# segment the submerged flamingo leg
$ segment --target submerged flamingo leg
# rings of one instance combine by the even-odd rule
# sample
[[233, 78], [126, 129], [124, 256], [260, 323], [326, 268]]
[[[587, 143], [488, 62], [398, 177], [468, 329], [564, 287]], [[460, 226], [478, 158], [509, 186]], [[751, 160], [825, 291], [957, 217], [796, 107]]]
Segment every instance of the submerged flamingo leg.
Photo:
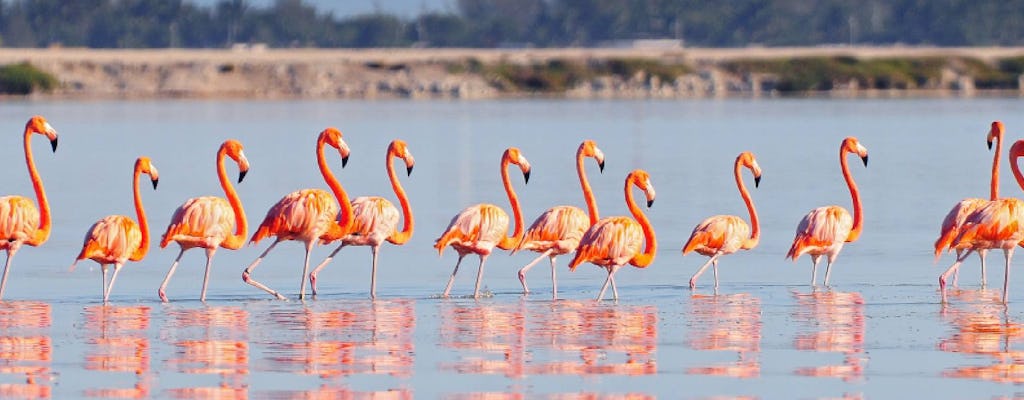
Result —
[[159, 289], [158, 290], [158, 295], [162, 302], [168, 302], [168, 299], [165, 293], [165, 290], [183, 255], [185, 248], [181, 248], [178, 255], [172, 264]]
[[[123, 264], [118, 263], [114, 265], [114, 269], [113, 273], [104, 293], [104, 297], [103, 300], [105, 304], [107, 302], [117, 277], [118, 273], [123, 265]], [[104, 267], [104, 273], [106, 270]]]
[[1012, 256], [1014, 251], [1014, 247], [1004, 250], [1005, 258], [1005, 264], [1004, 283], [1002, 301], [1003, 305], [1007, 304], [1008, 294], [1008, 284], [1010, 277], [1010, 264]]
[[108, 302], [107, 301], [107, 272], [108, 264], [100, 264], [101, 270], [102, 288], [101, 295], [103, 295], [104, 303]]
[[305, 291], [307, 275], [309, 268], [309, 262], [311, 250], [314, 244], [314, 240], [309, 240], [306, 244], [304, 260], [304, 265], [300, 281], [300, 286], [299, 299], [304, 301], [305, 297]]
[[942, 299], [942, 303], [946, 303], [946, 294], [945, 290], [946, 286], [946, 282], [950, 275], [956, 272], [963, 261], [965, 259], [974, 251], [969, 249], [967, 252], [957, 258], [953, 265], [946, 270], [939, 278], [939, 282]]
[[[716, 254], [710, 258], [706, 263], [701, 266], [698, 270], [691, 278], [689, 282], [690, 289], [694, 289], [696, 286], [697, 278], [704, 273], [708, 266], [710, 266], [717, 258], [720, 254]], [[717, 277], [716, 280], [717, 283]]]
[[982, 288], [986, 287], [987, 283], [986, 272], [986, 265], [985, 261], [987, 252], [987, 249], [981, 249], [977, 251], [981, 262], [981, 284]]
[[481, 284], [484, 267], [487, 255], [480, 255], [480, 263], [478, 267], [478, 272], [476, 280], [475, 288], [474, 293], [474, 298], [479, 298], [479, 292]]
[[317, 296], [317, 288], [316, 281], [318, 273], [328, 264], [332, 261], [334, 256], [347, 244], [343, 243], [330, 253], [328, 257], [323, 260], [309, 275], [310, 284], [313, 296]]
[[717, 290], [719, 286], [718, 269], [718, 262], [717, 258], [712, 262], [715, 281], [714, 288]]
[[518, 272], [518, 277], [520, 281], [523, 288], [524, 294], [528, 294], [529, 290], [526, 281], [526, 273], [534, 266], [545, 257], [550, 255], [553, 250], [549, 249], [542, 253], [525, 266], [521, 268]]
[[556, 270], [557, 272], [556, 263], [556, 256], [552, 255], [550, 258], [551, 267], [552, 287], [552, 300], [556, 300], [558, 291], [557, 282], [557, 277]]
[[813, 255], [812, 257], [811, 255], [812, 265], [812, 275], [811, 286], [814, 287], [816, 286], [816, 271], [818, 264], [820, 260], [820, 255]]
[[251, 278], [252, 271], [259, 265], [262, 260], [281, 240], [275, 240], [254, 262], [243, 271], [242, 276], [243, 281], [253, 286], [265, 291], [270, 294], [281, 300], [287, 300], [287, 298], [278, 292], [271, 289], [265, 285]]
[[376, 245], [371, 247], [372, 257], [371, 285], [370, 291], [370, 295], [371, 299], [376, 299], [376, 276], [377, 268], [378, 256], [380, 245]]
[[462, 260], [465, 256], [465, 254], [460, 253], [456, 264], [449, 280], [444, 290], [442, 297], [449, 297], [450, 290], [453, 284], [456, 275]]

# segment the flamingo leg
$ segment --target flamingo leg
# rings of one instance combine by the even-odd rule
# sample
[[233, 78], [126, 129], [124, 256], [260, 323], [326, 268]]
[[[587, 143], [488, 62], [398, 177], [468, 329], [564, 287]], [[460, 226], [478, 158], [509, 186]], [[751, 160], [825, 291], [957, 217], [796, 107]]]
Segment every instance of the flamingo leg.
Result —
[[[552, 300], [556, 300], [558, 291], [557, 286], [557, 277], [556, 270], [557, 272], [556, 263], [556, 256], [553, 255], [549, 257], [551, 265], [552, 290]], [[525, 289], [525, 282], [524, 287]]]
[[380, 245], [375, 245], [371, 247], [372, 257], [371, 285], [370, 291], [370, 295], [371, 299], [376, 299], [376, 276], [377, 268], [378, 256]]
[[178, 255], [172, 264], [159, 289], [158, 290], [158, 294], [162, 302], [168, 302], [168, 299], [165, 293], [166, 288], [172, 276], [175, 271], [184, 252], [185, 252], [185, 248], [181, 248]]
[[986, 287], [987, 283], [985, 258], [986, 258], [987, 249], [979, 249], [978, 253], [981, 263], [981, 284], [982, 288]]
[[811, 256], [812, 264], [812, 277], [811, 286], [814, 287], [816, 286], [816, 271], [818, 264], [820, 261], [820, 255], [813, 255]]
[[1004, 284], [1003, 291], [1002, 302], [1005, 306], [1007, 304], [1008, 294], [1008, 284], [1010, 277], [1010, 263], [1014, 250], [1014, 246], [1008, 249], [1004, 249], [1005, 259], [1005, 263]]
[[950, 275], [955, 273], [958, 269], [961, 264], [974, 250], [968, 250], [967, 252], [957, 258], [953, 265], [946, 270], [939, 278], [939, 282], [942, 299], [942, 303], [946, 303], [946, 294], [945, 290], [946, 286], [946, 282]]
[[541, 260], [552, 253], [551, 248], [542, 253], [525, 266], [521, 268], [518, 272], [518, 277], [523, 287], [524, 294], [528, 294], [529, 290], [526, 281], [526, 272], [528, 271]]
[[619, 266], [611, 266], [607, 268], [608, 270], [608, 275], [605, 282], [602, 287], [596, 300], [601, 301], [604, 294], [610, 283], [613, 290], [613, 299], [617, 301], [618, 299], [617, 290], [615, 286], [614, 279], [614, 273], [618, 270]]
[[[116, 263], [114, 266], [114, 270], [110, 280], [104, 293], [104, 303], [107, 303], [110, 293], [114, 285], [114, 283], [119, 272], [123, 265], [124, 264]], [[106, 270], [104, 267], [104, 271]]]
[[828, 257], [826, 261], [826, 269], [824, 282], [824, 286], [828, 288], [829, 287], [829, 282], [831, 267], [833, 263], [833, 259], [832, 257]]
[[309, 270], [309, 262], [311, 250], [314, 244], [314, 240], [309, 240], [306, 244], [304, 260], [304, 265], [300, 281], [300, 288], [299, 299], [304, 301], [305, 297], [305, 290], [306, 284], [307, 274]]
[[108, 264], [100, 264], [101, 270], [102, 288], [101, 295], [103, 295], [103, 300], [105, 304], [107, 301], [107, 272]]
[[474, 299], [479, 298], [479, 292], [481, 284], [485, 261], [486, 261], [487, 255], [480, 255], [480, 263], [478, 267], [478, 272], [476, 280], [475, 288], [474, 293]]
[[449, 297], [450, 290], [453, 284], [456, 275], [462, 260], [465, 256], [465, 254], [460, 253], [456, 264], [449, 280], [441, 297]]
[[343, 243], [330, 253], [328, 257], [323, 260], [309, 275], [310, 283], [313, 295], [316, 296], [317, 294], [316, 278], [319, 272], [328, 264], [332, 261], [335, 255], [347, 244]]
[[212, 263], [212, 259], [215, 253], [216, 248], [207, 248], [206, 251], [207, 260], [205, 269], [203, 282], [202, 287], [200, 300], [205, 303], [206, 295], [211, 268]]
[[[701, 266], [698, 270], [691, 278], [689, 282], [690, 288], [693, 289], [696, 287], [697, 278], [704, 273], [708, 266], [710, 266], [717, 258], [720, 254], [716, 254], [710, 258], [706, 263]], [[716, 270], [716, 277], [717, 275], [717, 268]]]
[[718, 263], [717, 256], [712, 263], [715, 281], [714, 288], [718, 289], [719, 285], [718, 270]]
[[0, 298], [2, 298], [6, 285], [9, 269], [13, 258], [15, 254], [20, 246], [20, 243], [14, 242], [16, 243], [12, 245], [8, 248], [7, 255], [7, 259], [5, 263], [4, 270], [2, 276], [0, 279]]
[[619, 267], [613, 267], [613, 272], [611, 278], [611, 284], [613, 295], [613, 300], [617, 301], [618, 300], [618, 296], [616, 283], [614, 278], [614, 274], [618, 271]]
[[270, 294], [281, 300], [286, 300], [287, 298], [276, 291], [271, 289], [265, 285], [251, 278], [251, 273], [262, 260], [281, 240], [275, 240], [254, 262], [243, 271], [242, 277], [243, 281], [253, 286], [265, 291]]

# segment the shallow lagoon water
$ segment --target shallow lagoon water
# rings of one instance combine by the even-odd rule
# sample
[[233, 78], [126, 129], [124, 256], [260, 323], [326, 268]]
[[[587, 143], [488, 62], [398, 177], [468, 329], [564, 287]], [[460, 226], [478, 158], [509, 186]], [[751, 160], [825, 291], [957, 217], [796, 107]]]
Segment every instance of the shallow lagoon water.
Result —
[[[213, 398], [422, 397], [426, 398], [643, 397], [690, 398], [995, 397], [1023, 394], [1024, 288], [1012, 274], [1009, 307], [998, 304], [1002, 280], [1002, 256], [989, 255], [989, 289], [980, 289], [977, 258], [969, 259], [947, 306], [940, 305], [936, 278], [953, 258], [934, 263], [931, 248], [944, 214], [962, 197], [985, 197], [992, 153], [983, 144], [991, 120], [1006, 122], [1008, 142], [1019, 137], [1021, 107], [1017, 99], [938, 99], [619, 101], [173, 101], [7, 102], [0, 110], [0, 154], [5, 167], [0, 193], [32, 196], [21, 152], [21, 128], [30, 114], [44, 114], [60, 133], [60, 148], [53, 155], [38, 137], [32, 146], [55, 215], [52, 237], [42, 248], [23, 248], [15, 258], [0, 317], [0, 397]], [[316, 300], [280, 302], [241, 282], [240, 273], [269, 243], [216, 253], [207, 304], [198, 302], [203, 252], [188, 252], [168, 289], [170, 304], [160, 304], [155, 292], [178, 249], [153, 247], [144, 261], [125, 266], [106, 308], [100, 304], [99, 268], [87, 261], [67, 272], [87, 228], [102, 215], [131, 213], [129, 171], [136, 156], [149, 155], [162, 173], [159, 190], [142, 190], [155, 237], [161, 234], [175, 207], [194, 195], [221, 195], [212, 167], [216, 146], [229, 136], [241, 140], [253, 169], [238, 187], [252, 228], [283, 194], [304, 187], [325, 187], [312, 159], [316, 133], [328, 124], [341, 128], [353, 153], [347, 168], [328, 156], [350, 195], [380, 194], [393, 199], [383, 171], [384, 148], [393, 137], [406, 140], [418, 163], [411, 177], [402, 177], [416, 213], [416, 233], [404, 247], [386, 245], [381, 252], [377, 301], [369, 301], [369, 249], [346, 248], [320, 276], [321, 295]], [[485, 201], [508, 207], [496, 171], [503, 148], [517, 145], [534, 167], [529, 185], [513, 175], [528, 223], [553, 204], [583, 205], [573, 167], [575, 147], [584, 139], [594, 139], [608, 157], [603, 175], [589, 160], [587, 167], [603, 216], [626, 214], [621, 185], [632, 168], [648, 169], [659, 196], [648, 212], [659, 238], [658, 259], [647, 269], [626, 268], [617, 275], [621, 301], [594, 303], [604, 272], [586, 264], [570, 274], [559, 257], [559, 301], [550, 301], [550, 271], [544, 261], [528, 275], [533, 294], [522, 296], [514, 272], [534, 255], [495, 253], [484, 272], [485, 298], [470, 299], [477, 260], [467, 257], [450, 299], [438, 299], [456, 258], [450, 248], [440, 259], [430, 246], [452, 216], [467, 205]], [[850, 163], [864, 200], [865, 230], [859, 241], [847, 245], [833, 269], [832, 288], [810, 288], [810, 260], [783, 261], [797, 222], [809, 209], [828, 204], [851, 205], [836, 159], [840, 140], [855, 134], [870, 151], [870, 166]], [[754, 250], [722, 258], [717, 295], [710, 270], [692, 293], [686, 282], [706, 258], [678, 252], [695, 224], [708, 216], [726, 213], [747, 217], [732, 178], [732, 161], [741, 150], [754, 151], [765, 174], [759, 188], [751, 190], [763, 223], [761, 244]], [[284, 242], [253, 273], [257, 279], [296, 298], [301, 270], [302, 246]], [[1002, 194], [1020, 196], [1003, 157]], [[334, 248], [317, 247], [312, 258], [317, 263]]]

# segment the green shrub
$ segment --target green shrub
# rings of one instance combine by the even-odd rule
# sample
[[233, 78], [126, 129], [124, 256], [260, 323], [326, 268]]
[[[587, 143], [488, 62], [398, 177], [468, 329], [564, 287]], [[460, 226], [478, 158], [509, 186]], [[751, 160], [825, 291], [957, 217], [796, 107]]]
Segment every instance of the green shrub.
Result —
[[0, 66], [0, 93], [5, 94], [16, 94], [23, 95], [31, 93], [37, 90], [49, 91], [58, 86], [58, 82], [56, 78], [48, 73], [40, 70], [26, 62], [23, 63]]

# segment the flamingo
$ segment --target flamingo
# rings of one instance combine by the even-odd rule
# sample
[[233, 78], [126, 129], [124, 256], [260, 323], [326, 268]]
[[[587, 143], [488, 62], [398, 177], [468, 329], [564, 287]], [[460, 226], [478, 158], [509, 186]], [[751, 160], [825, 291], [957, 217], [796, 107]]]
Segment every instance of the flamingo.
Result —
[[[1003, 249], [1005, 259], [1005, 267], [1002, 303], [1007, 304], [1010, 261], [1015, 247], [1024, 239], [1024, 201], [1013, 198], [1005, 198], [988, 202], [967, 216], [957, 236], [952, 243], [953, 248], [963, 248], [968, 250], [958, 257], [954, 264], [941, 275], [939, 280], [943, 303], [946, 303], [945, 283], [950, 274], [955, 272], [966, 258], [973, 252], [988, 249]], [[1016, 160], [1024, 155], [1024, 140], [1019, 140], [1011, 146], [1009, 155], [1011, 170], [1018, 184], [1024, 189], [1024, 178]]]
[[[998, 200], [999, 184], [999, 165], [1000, 155], [1004, 138], [1004, 124], [1000, 121], [993, 121], [987, 137], [987, 144], [990, 150], [994, 139], [996, 143], [996, 148], [993, 159], [990, 188], [990, 198], [986, 200], [981, 198], [966, 198], [957, 203], [949, 212], [944, 219], [942, 224], [939, 238], [935, 241], [935, 257], [937, 261], [944, 250], [949, 250], [952, 242], [956, 237], [961, 229], [968, 215], [991, 201]], [[986, 274], [985, 259], [988, 249], [976, 249], [981, 261], [981, 276], [982, 286], [986, 286]], [[955, 287], [958, 279], [958, 268], [952, 280]], [[956, 248], [957, 259], [966, 248]]]
[[741, 178], [741, 167], [747, 167], [754, 176], [755, 188], [759, 185], [761, 177], [761, 170], [753, 154], [749, 152], [743, 152], [735, 159], [734, 170], [735, 180], [750, 217], [752, 228], [738, 216], [726, 215], [718, 215], [707, 218], [698, 224], [693, 230], [690, 237], [682, 249], [683, 255], [693, 251], [710, 258], [690, 279], [689, 284], [691, 289], [695, 288], [697, 279], [706, 269], [710, 265], [714, 265], [715, 289], [719, 287], [718, 276], [718, 258], [723, 255], [731, 254], [741, 249], [748, 250], [757, 246], [760, 234], [758, 218], [753, 202]]
[[234, 250], [241, 248], [247, 235], [247, 221], [241, 201], [229, 180], [224, 164], [225, 157], [229, 157], [237, 163], [239, 170], [238, 183], [241, 183], [249, 169], [249, 163], [244, 155], [242, 144], [236, 140], [229, 139], [220, 146], [216, 156], [217, 173], [220, 184], [228, 199], [212, 196], [208, 196], [191, 198], [177, 208], [161, 240], [160, 247], [164, 248], [173, 240], [181, 247], [179, 253], [158, 290], [158, 294], [163, 303], [168, 301], [165, 290], [185, 251], [195, 247], [200, 247], [206, 250], [206, 265], [200, 300], [205, 302], [206, 292], [212, 259], [218, 247]]
[[32, 134], [40, 134], [46, 136], [50, 142], [52, 151], [56, 151], [58, 140], [57, 132], [43, 117], [38, 115], [30, 118], [27, 122], [24, 129], [24, 154], [30, 177], [36, 197], [39, 203], [39, 208], [28, 198], [16, 195], [0, 197], [0, 249], [7, 251], [7, 256], [2, 277], [0, 281], [0, 298], [2, 298], [13, 257], [23, 244], [35, 247], [40, 246], [48, 240], [51, 229], [51, 218], [49, 205], [41, 179], [36, 169], [30, 146], [30, 139]]
[[850, 173], [846, 159], [847, 153], [856, 153], [867, 167], [868, 161], [868, 151], [855, 137], [847, 137], [841, 143], [839, 156], [842, 173], [851, 194], [854, 211], [852, 219], [847, 209], [835, 205], [816, 208], [806, 215], [799, 223], [793, 243], [786, 256], [795, 262], [802, 254], [809, 253], [813, 264], [811, 285], [815, 286], [816, 276], [816, 269], [822, 255], [827, 255], [827, 261], [824, 285], [828, 286], [831, 266], [842, 249], [844, 243], [857, 241], [861, 233], [863, 222], [863, 212], [858, 188]]
[[512, 236], [506, 236], [509, 223], [508, 215], [499, 207], [492, 204], [483, 203], [465, 208], [453, 218], [447, 228], [435, 242], [434, 247], [441, 256], [445, 247], [451, 245], [459, 255], [457, 262], [443, 293], [443, 297], [448, 297], [460, 264], [464, 257], [470, 253], [476, 253], [480, 258], [474, 294], [474, 298], [478, 298], [485, 261], [495, 246], [505, 250], [512, 250], [522, 238], [524, 223], [518, 199], [512, 186], [508, 172], [508, 165], [513, 164], [519, 166], [524, 176], [524, 181], [528, 183], [531, 169], [528, 160], [523, 156], [518, 148], [510, 147], [503, 154], [501, 161], [501, 176], [504, 188], [509, 199], [515, 220], [514, 230]]
[[[149, 175], [155, 191], [159, 180], [159, 172], [148, 157], [140, 157], [135, 161], [133, 176], [133, 198], [138, 224], [128, 216], [118, 215], [108, 216], [94, 223], [86, 234], [81, 252], [71, 266], [72, 271], [80, 260], [90, 259], [100, 264], [102, 273], [103, 300], [106, 304], [119, 271], [127, 261], [141, 261], [148, 252], [150, 240], [149, 227], [142, 203], [138, 182], [141, 174]], [[107, 269], [110, 264], [114, 264], [114, 270], [108, 286], [107, 279]]]
[[604, 154], [592, 140], [586, 140], [579, 147], [576, 154], [576, 168], [587, 207], [586, 213], [574, 206], [557, 206], [549, 209], [536, 219], [526, 232], [522, 240], [512, 253], [524, 249], [541, 253], [534, 260], [519, 270], [518, 276], [525, 293], [529, 293], [526, 281], [526, 273], [544, 257], [548, 257], [551, 263], [552, 291], [552, 298], [557, 299], [557, 285], [555, 261], [557, 256], [575, 251], [579, 244], [583, 234], [587, 229], [599, 220], [599, 214], [594, 196], [584, 170], [584, 157], [590, 157], [596, 160], [602, 173], [604, 168]]
[[[318, 166], [324, 179], [332, 191], [333, 195], [321, 189], [304, 189], [293, 192], [283, 197], [270, 209], [249, 242], [255, 244], [265, 237], [276, 236], [275, 240], [242, 274], [243, 281], [267, 292], [281, 300], [287, 299], [282, 294], [251, 278], [251, 273], [271, 250], [279, 243], [286, 240], [302, 241], [305, 245], [304, 269], [302, 273], [299, 298], [304, 300], [306, 276], [309, 266], [310, 253], [315, 242], [325, 236], [339, 236], [352, 226], [352, 209], [347, 194], [330, 169], [325, 158], [324, 149], [325, 144], [338, 149], [342, 160], [342, 168], [346, 165], [350, 152], [349, 148], [342, 138], [342, 133], [331, 126], [318, 135], [315, 152]], [[339, 214], [338, 201], [343, 205]]]
[[[632, 185], [643, 190], [646, 196], [648, 209], [654, 203], [655, 191], [650, 181], [649, 173], [638, 168], [627, 175], [624, 188], [626, 203], [634, 219], [625, 216], [609, 217], [600, 220], [590, 227], [584, 234], [573, 258], [569, 265], [570, 271], [574, 271], [577, 266], [583, 262], [589, 262], [607, 270], [608, 275], [596, 300], [601, 300], [610, 282], [613, 292], [613, 299], [618, 300], [617, 289], [614, 280], [614, 273], [627, 262], [636, 267], [645, 268], [653, 262], [657, 249], [655, 233], [648, 219], [637, 205], [630, 189]], [[642, 241], [646, 245], [641, 249]]]
[[386, 158], [386, 169], [392, 187], [400, 203], [405, 221], [401, 231], [397, 230], [399, 211], [392, 203], [383, 197], [371, 196], [361, 196], [352, 200], [353, 224], [348, 234], [341, 238], [341, 244], [319, 265], [310, 273], [309, 278], [313, 294], [316, 295], [316, 277], [320, 270], [324, 268], [343, 247], [350, 245], [371, 247], [372, 257], [372, 265], [370, 297], [376, 298], [376, 274], [378, 253], [381, 245], [385, 240], [397, 245], [401, 245], [407, 242], [413, 234], [414, 222], [410, 204], [394, 170], [394, 158], [401, 158], [406, 165], [407, 176], [411, 174], [415, 162], [404, 141], [395, 139], [388, 146]]

